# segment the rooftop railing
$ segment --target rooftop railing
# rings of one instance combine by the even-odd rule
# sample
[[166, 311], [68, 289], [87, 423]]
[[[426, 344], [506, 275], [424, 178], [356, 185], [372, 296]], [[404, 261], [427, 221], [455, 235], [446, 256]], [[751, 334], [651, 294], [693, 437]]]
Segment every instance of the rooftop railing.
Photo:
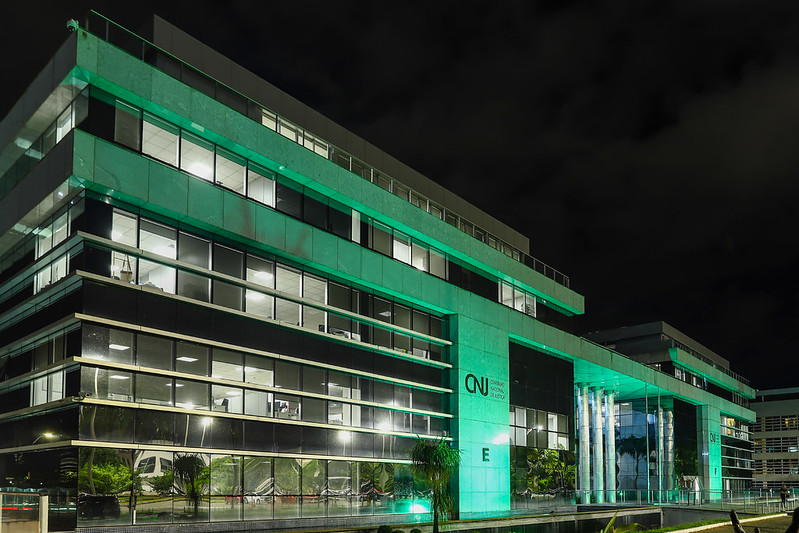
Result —
[[90, 11], [85, 20], [83, 28], [100, 38], [169, 75], [317, 154], [358, 175], [418, 207], [545, 276], [566, 287], [570, 287], [570, 280], [568, 276], [537, 259], [519, 250], [498, 237], [384, 173], [373, 166], [357, 158], [288, 120], [145, 39], [95, 11]]

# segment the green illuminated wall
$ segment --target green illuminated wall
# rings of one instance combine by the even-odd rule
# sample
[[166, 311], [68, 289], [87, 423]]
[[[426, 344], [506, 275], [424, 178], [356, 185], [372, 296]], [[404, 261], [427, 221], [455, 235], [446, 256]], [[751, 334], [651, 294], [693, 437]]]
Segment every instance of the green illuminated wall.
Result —
[[699, 470], [704, 482], [704, 489], [719, 492], [722, 488], [722, 478], [720, 420], [720, 408], [708, 405], [697, 407], [697, 440], [699, 448]]
[[460, 314], [450, 325], [453, 330], [455, 344], [452, 351], [454, 355], [451, 388], [455, 391], [452, 398], [453, 413], [457, 414], [453, 435], [463, 454], [457, 485], [460, 511], [464, 513], [483, 513], [509, 509], [510, 463], [508, 432], [509, 390], [508, 375], [508, 340], [506, 331], [489, 323]]

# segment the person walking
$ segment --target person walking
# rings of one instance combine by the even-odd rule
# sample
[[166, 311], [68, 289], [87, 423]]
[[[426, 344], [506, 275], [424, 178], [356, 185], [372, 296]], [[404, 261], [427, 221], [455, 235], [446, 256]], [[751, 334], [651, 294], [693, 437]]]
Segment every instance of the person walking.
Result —
[[787, 502], [788, 490], [787, 485], [783, 484], [780, 490], [781, 504], [781, 505], [784, 510], [787, 506]]

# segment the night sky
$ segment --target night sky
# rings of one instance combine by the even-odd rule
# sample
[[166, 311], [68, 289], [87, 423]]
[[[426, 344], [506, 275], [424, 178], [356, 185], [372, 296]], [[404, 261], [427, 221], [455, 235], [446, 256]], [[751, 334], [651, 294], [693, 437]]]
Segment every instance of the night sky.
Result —
[[0, 2], [2, 75], [1, 117], [67, 35], [65, 20], [82, 17], [90, 7], [135, 30], [153, 11], [529, 237], [532, 255], [570, 276], [573, 288], [586, 297], [586, 316], [575, 319], [577, 333], [662, 319], [731, 361], [732, 370], [749, 377], [754, 388], [799, 386], [796, 346], [799, 332], [799, 252], [795, 206], [799, 190], [799, 1], [571, 1], [283, 2], [76, 2], [7, 1]]

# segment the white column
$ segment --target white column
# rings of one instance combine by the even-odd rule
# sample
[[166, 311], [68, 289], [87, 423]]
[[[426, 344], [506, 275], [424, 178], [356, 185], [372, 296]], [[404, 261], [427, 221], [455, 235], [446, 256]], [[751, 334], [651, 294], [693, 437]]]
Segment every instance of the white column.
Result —
[[657, 473], [658, 479], [657, 483], [658, 495], [658, 501], [662, 501], [662, 491], [664, 487], [663, 478], [664, 472], [663, 465], [663, 461], [665, 457], [664, 448], [664, 415], [662, 407], [658, 405], [657, 410]]
[[602, 406], [604, 393], [602, 389], [598, 387], [594, 389], [593, 408], [593, 467], [594, 479], [593, 488], [596, 503], [604, 503], [604, 468], [603, 431]]
[[579, 431], [578, 454], [578, 467], [579, 479], [578, 488], [580, 495], [580, 499], [582, 503], [589, 503], [590, 487], [590, 472], [589, 425], [588, 402], [588, 390], [586, 384], [580, 384], [578, 395], [578, 423]]
[[675, 450], [674, 445], [674, 416], [673, 411], [666, 411], [664, 423], [665, 427], [665, 475], [665, 486], [666, 490], [672, 490], [675, 488], [674, 483]]
[[608, 503], [615, 503], [616, 499], [616, 477], [615, 416], [614, 391], [609, 391], [605, 397], [605, 458], [606, 456], [605, 465], [605, 484], [607, 492], [607, 497], [606, 499]]

